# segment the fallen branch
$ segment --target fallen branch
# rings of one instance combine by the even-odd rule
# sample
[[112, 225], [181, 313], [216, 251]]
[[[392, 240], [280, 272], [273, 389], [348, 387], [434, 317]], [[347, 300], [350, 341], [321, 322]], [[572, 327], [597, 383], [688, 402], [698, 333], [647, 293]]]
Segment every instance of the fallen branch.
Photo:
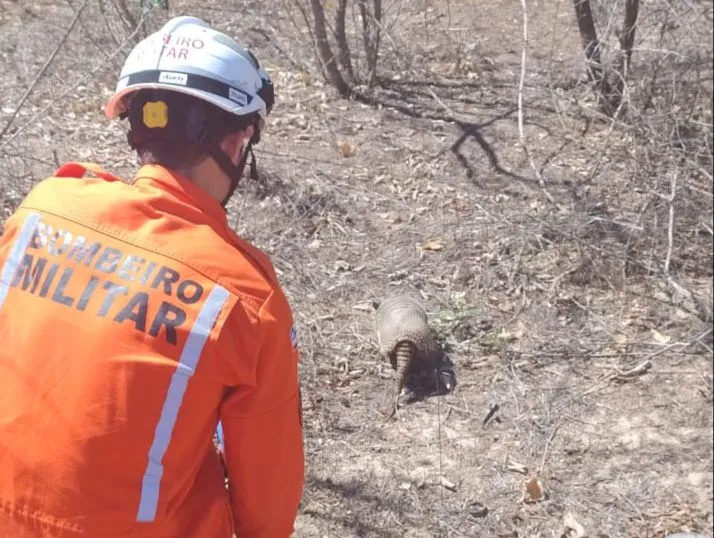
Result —
[[619, 371], [611, 376], [611, 380], [626, 381], [631, 380], [642, 375], [646, 374], [652, 367], [652, 362], [648, 359], [630, 369], [622, 371]]

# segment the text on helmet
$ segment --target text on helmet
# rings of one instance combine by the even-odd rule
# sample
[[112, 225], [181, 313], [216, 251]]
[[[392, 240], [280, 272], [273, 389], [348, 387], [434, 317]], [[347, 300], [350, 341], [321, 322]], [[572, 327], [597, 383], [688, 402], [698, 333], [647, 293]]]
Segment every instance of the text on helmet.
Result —
[[175, 36], [171, 34], [165, 34], [163, 37], [163, 45], [161, 53], [161, 56], [168, 58], [173, 58], [183, 60], [187, 60], [191, 50], [199, 50], [204, 48], [205, 44], [201, 39], [182, 36]]

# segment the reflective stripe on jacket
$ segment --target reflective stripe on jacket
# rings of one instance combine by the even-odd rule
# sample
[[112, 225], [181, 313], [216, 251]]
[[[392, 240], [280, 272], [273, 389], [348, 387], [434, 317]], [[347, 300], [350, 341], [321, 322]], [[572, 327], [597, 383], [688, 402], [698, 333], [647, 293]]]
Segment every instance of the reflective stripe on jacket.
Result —
[[[233, 233], [219, 204], [182, 176], [156, 165], [143, 166], [129, 184], [90, 164], [70, 163], [36, 186], [6, 223], [0, 244], [0, 536], [16, 538], [84, 537], [99, 538], [230, 538], [287, 538], [291, 534], [303, 487], [303, 451], [298, 378], [298, 353], [291, 311], [268, 257]], [[231, 486], [229, 496], [212, 438], [218, 421], [222, 422], [225, 461]]]

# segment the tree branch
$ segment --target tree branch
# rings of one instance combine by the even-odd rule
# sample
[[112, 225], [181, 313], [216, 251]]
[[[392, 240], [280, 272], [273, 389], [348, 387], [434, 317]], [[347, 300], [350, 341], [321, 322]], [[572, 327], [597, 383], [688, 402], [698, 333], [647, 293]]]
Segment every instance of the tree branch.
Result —
[[0, 133], [0, 141], [11, 127], [20, 110], [23, 106], [61, 49], [79, 20], [81, 14], [88, 4], [89, 0], [85, 0], [77, 11], [70, 25], [55, 48], [37, 74], [32, 82], [23, 95], [5, 126]]

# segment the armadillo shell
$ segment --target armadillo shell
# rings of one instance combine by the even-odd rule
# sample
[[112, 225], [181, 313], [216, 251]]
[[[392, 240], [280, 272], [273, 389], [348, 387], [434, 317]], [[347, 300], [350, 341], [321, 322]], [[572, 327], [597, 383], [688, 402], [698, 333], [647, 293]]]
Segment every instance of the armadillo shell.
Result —
[[425, 311], [416, 299], [407, 295], [396, 295], [388, 298], [381, 302], [377, 310], [375, 322], [378, 342], [381, 353], [386, 356], [391, 356], [400, 342], [408, 341], [414, 344], [418, 350], [417, 355], [420, 360], [436, 359], [438, 355], [438, 346], [433, 337]]

